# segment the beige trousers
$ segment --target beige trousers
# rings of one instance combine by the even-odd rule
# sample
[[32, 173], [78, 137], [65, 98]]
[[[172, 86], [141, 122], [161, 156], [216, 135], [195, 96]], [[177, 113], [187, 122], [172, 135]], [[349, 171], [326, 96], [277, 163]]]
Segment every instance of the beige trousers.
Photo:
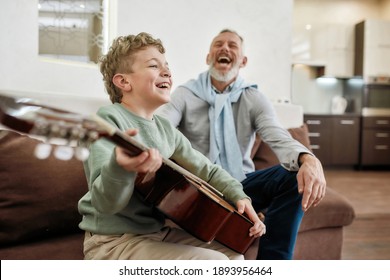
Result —
[[217, 242], [206, 243], [197, 239], [183, 230], [178, 228], [164, 227], [160, 232], [149, 234], [134, 234], [112, 235], [104, 235], [92, 234], [86, 231], [84, 242], [84, 253], [85, 259], [110, 259], [155, 260], [159, 259], [164, 260], [227, 260], [231, 259], [236, 260], [244, 260], [243, 255], [239, 254]]

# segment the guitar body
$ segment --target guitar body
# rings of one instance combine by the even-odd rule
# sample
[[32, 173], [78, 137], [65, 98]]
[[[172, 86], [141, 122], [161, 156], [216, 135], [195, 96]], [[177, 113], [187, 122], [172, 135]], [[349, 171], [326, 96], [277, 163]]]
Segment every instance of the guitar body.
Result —
[[[235, 208], [223, 199], [223, 195], [207, 183], [168, 159], [163, 159], [163, 164], [156, 174], [140, 174], [136, 180], [136, 189], [146, 202], [152, 204], [168, 218], [197, 238], [205, 242], [217, 241], [243, 255], [255, 238], [249, 236], [249, 229], [254, 225], [247, 217], [238, 213]], [[102, 138], [109, 140], [127, 150], [130, 155], [137, 155], [148, 148], [137, 142], [131, 137], [114, 127], [97, 116], [89, 117], [53, 108], [29, 101], [18, 101], [12, 97], [0, 95], [0, 123], [20, 132], [57, 139], [64, 139], [68, 142], [77, 140], [82, 143], [87, 144]]]
[[[253, 224], [249, 219], [239, 213], [228, 203], [201, 184], [181, 174], [168, 166], [163, 165], [155, 175], [153, 180], [144, 180], [136, 185], [136, 189], [144, 198], [147, 202], [152, 204], [167, 217], [188, 232], [197, 238], [203, 241], [208, 242], [215, 240], [221, 243], [239, 253], [244, 254], [255, 239], [249, 236], [249, 229]], [[151, 179], [152, 176], [145, 176]]]
[[225, 222], [215, 238], [215, 240], [221, 243], [235, 251], [239, 253], [244, 254], [248, 249], [255, 239], [254, 237], [249, 236], [249, 230], [254, 224], [246, 217], [236, 211], [234, 211], [229, 217], [229, 219]]
[[163, 213], [170, 219], [185, 230], [202, 241], [209, 242], [213, 240], [223, 225], [228, 219], [232, 212], [222, 205], [212, 199], [205, 193], [199, 190], [199, 186], [183, 177], [175, 183], [170, 191], [160, 198], [160, 199], [154, 206]]

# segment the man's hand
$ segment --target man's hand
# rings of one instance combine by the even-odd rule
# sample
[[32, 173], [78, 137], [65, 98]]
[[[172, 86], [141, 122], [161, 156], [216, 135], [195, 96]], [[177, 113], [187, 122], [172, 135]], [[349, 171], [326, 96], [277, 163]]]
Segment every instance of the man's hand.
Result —
[[[129, 155], [126, 150], [118, 146], [115, 149], [117, 163], [126, 170], [131, 172], [146, 173], [153, 173], [157, 171], [161, 167], [162, 163], [162, 158], [158, 150], [154, 149], [150, 149], [141, 153], [137, 156], [134, 157]], [[132, 136], [136, 135], [138, 131], [136, 129], [132, 129], [127, 131], [128, 135]]]
[[237, 207], [237, 211], [241, 214], [246, 213], [251, 221], [255, 224], [250, 228], [249, 232], [249, 236], [258, 237], [259, 237], [266, 233], [266, 228], [264, 224], [260, 219], [253, 207], [250, 200], [246, 198], [244, 199], [238, 200], [236, 205]]
[[326, 191], [326, 182], [322, 166], [320, 161], [315, 157], [309, 154], [301, 154], [299, 158], [301, 165], [297, 175], [298, 189], [299, 193], [303, 193], [302, 203], [302, 207], [303, 211], [307, 211], [310, 207], [318, 205], [325, 195]]

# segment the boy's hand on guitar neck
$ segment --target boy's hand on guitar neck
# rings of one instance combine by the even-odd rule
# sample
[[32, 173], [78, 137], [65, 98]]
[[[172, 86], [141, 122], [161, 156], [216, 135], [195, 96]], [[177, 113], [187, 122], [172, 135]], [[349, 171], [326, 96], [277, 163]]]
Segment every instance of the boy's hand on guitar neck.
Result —
[[246, 213], [248, 217], [254, 224], [250, 229], [249, 231], [249, 235], [255, 237], [259, 237], [265, 234], [266, 232], [266, 227], [265, 225], [260, 219], [253, 207], [250, 200], [246, 198], [238, 201], [237, 200], [236, 208], [237, 206], [237, 211], [241, 214]]
[[[146, 151], [142, 152], [137, 156], [130, 156], [128, 152], [124, 149], [118, 146], [117, 146], [115, 150], [117, 163], [126, 170], [130, 172], [147, 173], [153, 173], [157, 171], [161, 167], [162, 163], [162, 157], [157, 149], [152, 148]], [[125, 132], [130, 136], [134, 136], [138, 133], [138, 129], [131, 129]]]

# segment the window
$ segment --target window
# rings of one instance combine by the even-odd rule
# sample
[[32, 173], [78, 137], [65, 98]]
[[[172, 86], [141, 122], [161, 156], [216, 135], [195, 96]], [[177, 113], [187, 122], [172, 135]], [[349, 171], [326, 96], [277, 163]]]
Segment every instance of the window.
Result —
[[39, 16], [39, 55], [53, 58], [77, 61], [97, 63], [99, 56], [102, 54], [105, 42], [103, 34], [104, 20], [104, 0], [39, 0], [38, 6]]

